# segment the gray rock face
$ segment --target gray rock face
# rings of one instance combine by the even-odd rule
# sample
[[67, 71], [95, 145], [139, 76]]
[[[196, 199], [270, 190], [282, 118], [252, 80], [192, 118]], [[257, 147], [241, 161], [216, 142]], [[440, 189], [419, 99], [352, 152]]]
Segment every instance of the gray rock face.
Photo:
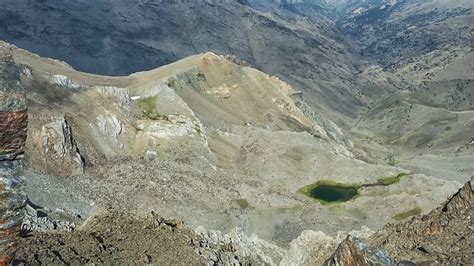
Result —
[[391, 258], [385, 255], [379, 250], [370, 247], [359, 239], [349, 236], [339, 245], [339, 246], [333, 255], [327, 260], [326, 259], [325, 265], [338, 265], [342, 266], [347, 265], [396, 265], [396, 262]]
[[58, 173], [82, 173], [85, 165], [83, 157], [81, 155], [75, 139], [74, 138], [72, 130], [67, 121], [63, 116], [47, 124], [43, 125], [41, 131], [36, 133], [34, 137], [35, 145], [42, 155], [42, 157], [46, 162], [52, 166], [56, 165], [57, 167]]
[[284, 256], [285, 250], [260, 238], [256, 235], [249, 236], [240, 230], [236, 229], [226, 235], [219, 231], [206, 231], [201, 227], [196, 230], [196, 232], [201, 238], [195, 241], [194, 242], [197, 252], [204, 258], [208, 265], [240, 265], [255, 264], [276, 265], [281, 259]]
[[18, 155], [23, 153], [23, 150], [26, 139], [27, 116], [26, 111], [26, 101], [23, 88], [20, 83], [20, 76], [19, 69], [8, 55], [0, 54], [0, 163], [0, 264], [8, 264], [12, 259], [16, 249], [16, 244], [22, 219], [22, 209], [25, 203], [26, 198], [22, 189], [21, 162], [17, 161]]

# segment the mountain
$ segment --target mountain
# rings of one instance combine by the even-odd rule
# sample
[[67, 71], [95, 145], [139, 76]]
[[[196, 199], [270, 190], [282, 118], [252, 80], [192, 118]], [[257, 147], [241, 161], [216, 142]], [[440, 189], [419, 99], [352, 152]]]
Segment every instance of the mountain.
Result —
[[272, 0], [245, 0], [240, 3], [242, 3], [256, 9], [263, 10], [277, 10], [285, 12], [288, 14], [295, 14], [306, 15], [313, 18], [324, 19], [331, 21], [336, 16], [334, 7], [330, 1], [322, 0], [282, 0], [278, 1]]
[[[405, 220], [416, 214], [428, 212], [458, 189], [459, 183], [437, 179], [416, 173], [381, 179], [404, 169], [365, 163], [354, 158], [330, 133], [338, 128], [319, 123], [301, 109], [304, 105], [296, 92], [287, 84], [230, 58], [210, 53], [195, 55], [154, 70], [123, 77], [111, 77], [82, 73], [59, 61], [43, 58], [2, 42], [0, 52], [16, 62], [5, 65], [2, 79], [13, 81], [9, 74], [14, 73], [27, 91], [29, 120], [24, 173], [26, 190], [29, 200], [23, 228], [30, 231], [30, 236], [20, 239], [15, 262], [70, 263], [116, 263], [134, 261], [171, 263], [178, 261], [201, 261], [205, 263], [297, 263], [319, 264], [326, 260], [347, 261], [347, 253], [339, 253], [349, 248], [359, 261], [403, 261], [407, 258], [417, 263], [427, 260], [447, 262], [468, 262], [470, 258], [462, 257], [470, 248], [452, 236], [469, 237], [469, 216], [472, 198], [472, 187], [470, 182], [444, 205], [422, 218], [416, 217], [396, 225], [389, 225], [363, 242], [350, 236], [336, 249], [338, 243], [348, 234], [366, 238], [387, 222]], [[321, 204], [298, 192], [300, 187], [322, 179], [318, 175], [342, 183], [360, 184], [358, 198], [334, 205]], [[181, 219], [167, 219], [157, 216], [156, 212]], [[369, 255], [376, 246], [382, 250], [369, 259]], [[145, 252], [137, 243], [149, 243]], [[159, 239], [166, 244], [154, 245], [153, 239]], [[431, 253], [436, 248], [442, 248], [444, 253]], [[412, 242], [417, 251], [405, 246]]]
[[[472, 69], [466, 62], [472, 59], [472, 32], [474, 12], [474, 2], [461, 0], [455, 1], [438, 0], [422, 1], [405, 0], [403, 1], [367, 1], [354, 6], [352, 11], [338, 22], [339, 27], [355, 39], [361, 53], [370, 58], [388, 70], [399, 74], [407, 82], [411, 84], [424, 80], [436, 80], [454, 77], [458, 79], [471, 77]], [[461, 76], [452, 68], [464, 64], [466, 72]], [[449, 73], [442, 73], [449, 70]]]
[[[472, 33], [473, 5], [472, 1], [453, 1], [431, 0], [427, 1], [370, 1], [358, 2], [337, 23], [341, 31], [351, 36], [362, 56], [368, 60], [369, 71], [378, 70], [377, 77], [385, 77], [395, 82], [397, 89], [375, 101], [352, 130], [358, 134], [362, 132], [373, 132], [361, 136], [379, 143], [391, 150], [386, 159], [396, 161], [410, 169], [425, 169], [431, 173], [439, 172], [441, 176], [447, 174], [446, 168], [451, 168], [450, 172], [453, 177], [474, 171], [471, 167], [461, 166], [472, 159], [469, 150], [473, 126], [471, 122], [473, 113], [472, 98], [472, 79], [474, 72], [472, 64]], [[371, 157], [382, 157], [381, 149], [360, 147], [370, 154], [379, 154]], [[458, 181], [466, 181], [465, 176]]]
[[[191, 261], [213, 264], [335, 264], [347, 261], [392, 263], [421, 260], [468, 262], [470, 258], [460, 258], [469, 248], [462, 239], [449, 238], [466, 225], [468, 229], [459, 233], [468, 239], [471, 225], [464, 208], [454, 212], [434, 210], [474, 174], [474, 130], [472, 46], [472, 1], [463, 0], [386, 0], [173, 1], [108, 1], [7, 0], [0, 2], [0, 40], [0, 64], [0, 97], [1, 117], [0, 166], [2, 198], [9, 204], [0, 204], [9, 226], [22, 222], [23, 237], [18, 239], [18, 225], [0, 235], [0, 243], [7, 243], [8, 256], [0, 259], [8, 262], [20, 242], [17, 260], [47, 263], [128, 263], [132, 261], [177, 264], [173, 258], [180, 252]], [[122, 248], [144, 242], [154, 247], [149, 254], [140, 248], [126, 250]], [[150, 237], [162, 239], [176, 248], [153, 245]], [[441, 224], [436, 228], [447, 233], [427, 232], [428, 221]], [[452, 228], [444, 224], [452, 216]]]
[[469, 181], [460, 190], [439, 207], [422, 217], [415, 217], [405, 222], [395, 225], [390, 225], [371, 237], [369, 241], [371, 245], [379, 247], [398, 260], [407, 260], [415, 258], [416, 261], [431, 261], [432, 263], [451, 264], [469, 264], [472, 260], [468, 254], [473, 250], [472, 237], [472, 233], [469, 228], [472, 224], [473, 204], [473, 184], [474, 178]]
[[78, 70], [99, 74], [122, 75], [155, 68], [198, 53], [209, 52], [234, 55], [266, 73], [277, 75], [306, 93], [309, 104], [320, 112], [327, 113], [336, 119], [341, 115], [351, 117], [364, 105], [364, 100], [359, 91], [355, 90], [357, 81], [352, 74], [354, 70], [353, 56], [335, 24], [325, 19], [308, 18], [294, 13], [290, 15], [279, 12], [264, 12], [234, 1], [173, 2], [149, 1], [136, 2], [128, 0], [112, 1], [105, 0], [95, 1], [26, 1], [5, 0], [0, 3], [0, 39], [44, 56], [66, 61]]
[[[154, 211], [168, 217], [180, 218], [193, 228], [200, 227], [227, 232], [238, 226], [248, 234], [255, 233], [265, 239], [289, 242], [308, 229], [319, 230], [331, 235], [363, 226], [379, 229], [396, 214], [405, 210], [407, 201], [424, 210], [430, 210], [456, 189], [458, 183], [417, 174], [403, 177], [404, 169], [390, 166], [369, 164], [356, 159], [345, 143], [342, 130], [329, 120], [310, 111], [300, 94], [283, 81], [225, 57], [210, 53], [195, 55], [157, 69], [121, 77], [101, 76], [79, 72], [61, 62], [42, 58], [3, 42], [0, 48], [4, 53], [11, 54], [20, 67], [21, 82], [27, 91], [29, 119], [25, 163], [26, 192], [32, 204], [53, 210], [52, 218], [63, 210], [73, 214], [75, 224], [81, 224], [89, 217], [108, 208], [137, 215]], [[338, 182], [344, 184], [370, 184], [395, 175], [394, 179], [385, 186], [361, 187], [358, 198], [348, 202], [336, 212], [301, 193], [301, 189], [316, 182]], [[367, 210], [366, 205], [376, 206]]]

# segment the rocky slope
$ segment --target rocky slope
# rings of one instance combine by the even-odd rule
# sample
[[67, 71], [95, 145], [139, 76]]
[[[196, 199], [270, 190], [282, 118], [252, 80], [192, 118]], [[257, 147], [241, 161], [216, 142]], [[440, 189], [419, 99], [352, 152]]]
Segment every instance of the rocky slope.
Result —
[[423, 217], [417, 217], [400, 224], [387, 226], [383, 231], [379, 232], [370, 238], [369, 243], [380, 248], [399, 261], [404, 260], [413, 260], [417, 262], [430, 261], [433, 263], [448, 264], [469, 264], [473, 262], [472, 252], [473, 248], [473, 224], [472, 220], [474, 209], [473, 185], [474, 177], [443, 205]]
[[471, 264], [474, 260], [472, 252], [473, 248], [473, 234], [472, 219], [474, 203], [473, 190], [474, 175], [469, 182], [440, 207], [423, 216], [414, 217], [410, 220], [399, 224], [390, 224], [364, 241], [353, 237], [349, 237], [341, 243], [332, 256], [326, 260], [326, 265], [377, 265], [424, 264]]
[[91, 220], [79, 230], [71, 233], [62, 232], [52, 233], [35, 233], [21, 239], [14, 264], [21, 265], [53, 264], [57, 265], [72, 264], [124, 264], [128, 263], [169, 265], [174, 264], [201, 265], [205, 262], [195, 251], [190, 239], [195, 236], [187, 229], [168, 222], [161, 222], [152, 216], [141, 219], [134, 219], [129, 216], [117, 214], [104, 214]]
[[[43, 55], [67, 61], [77, 69], [95, 73], [126, 74], [139, 70], [147, 70], [197, 53], [211, 51], [221, 54], [232, 54], [264, 72], [278, 76], [303, 93], [305, 101], [312, 112], [328, 117], [340, 127], [355, 144], [354, 150], [357, 157], [370, 162], [403, 164], [415, 160], [423, 167], [405, 166], [441, 178], [452, 174], [464, 182], [469, 178], [470, 169], [464, 162], [471, 159], [469, 133], [472, 129], [471, 112], [472, 48], [471, 39], [472, 2], [463, 0], [449, 1], [440, 0], [420, 1], [371, 0], [367, 1], [325, 1], [315, 0], [293, 1], [244, 1], [189, 3], [161, 3], [150, 1], [133, 4], [122, 0], [118, 1], [75, 2], [67, 1], [4, 1], [0, 4], [1, 16], [0, 38]], [[448, 155], [456, 166], [448, 172], [430, 171], [432, 166], [426, 156], [434, 156], [438, 162]], [[434, 133], [427, 133], [426, 126]]]
[[423, 1], [409, 0], [402, 1], [366, 1], [354, 6], [352, 10], [338, 22], [339, 27], [355, 39], [362, 54], [379, 64], [387, 70], [394, 73], [409, 85], [418, 85], [424, 81], [438, 81], [464, 79], [471, 79], [473, 68], [468, 62], [472, 61], [472, 34], [474, 5], [472, 1], [458, 0], [454, 1], [438, 0]]
[[112, 213], [94, 217], [73, 233], [57, 232], [33, 232], [21, 239], [15, 262], [21, 264], [53, 263], [58, 264], [85, 263], [97, 263], [101, 264], [138, 262], [148, 264], [166, 264], [185, 263], [200, 265], [210, 265], [221, 264], [226, 265], [247, 264], [293, 265], [398, 265], [427, 263], [432, 264], [469, 264], [473, 262], [472, 249], [472, 222], [473, 192], [471, 180], [442, 206], [424, 216], [417, 216], [408, 221], [397, 224], [391, 224], [369, 237], [370, 232], [352, 232], [341, 242], [346, 234], [342, 234], [333, 239], [321, 232], [305, 231], [287, 247], [281, 247], [265, 241], [254, 235], [249, 237], [237, 230], [225, 235], [218, 231], [207, 231], [202, 228], [191, 230], [178, 220], [167, 220], [153, 213], [142, 218], [133, 219], [123, 214]]

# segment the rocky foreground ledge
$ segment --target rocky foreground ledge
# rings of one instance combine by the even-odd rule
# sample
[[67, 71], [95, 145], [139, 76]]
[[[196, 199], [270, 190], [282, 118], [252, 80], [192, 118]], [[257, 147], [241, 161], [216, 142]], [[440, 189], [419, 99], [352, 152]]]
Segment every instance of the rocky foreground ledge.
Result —
[[20, 73], [19, 69], [15, 64], [11, 56], [0, 52], [0, 265], [8, 264], [12, 258], [16, 248], [16, 242], [22, 219], [22, 208], [26, 199], [21, 186], [21, 163], [19, 160], [23, 154], [26, 138], [27, 118], [25, 90], [20, 82]]
[[[426, 263], [431, 264], [470, 264], [474, 262], [474, 257], [472, 253], [474, 240], [472, 218], [474, 214], [473, 201], [473, 178], [444, 204], [426, 215], [414, 217], [410, 220], [396, 224], [389, 224], [382, 230], [367, 238], [360, 232], [353, 232], [348, 236], [341, 236], [336, 240], [320, 232], [306, 231], [286, 247], [281, 247], [263, 240], [254, 235], [248, 236], [238, 230], [225, 234], [214, 231], [207, 231], [202, 228], [191, 230], [180, 220], [167, 220], [153, 213], [146, 217], [136, 218], [123, 214], [111, 212], [93, 217], [71, 232], [47, 230], [40, 232], [26, 232], [20, 242], [15, 262], [21, 264], [124, 264], [135, 263], [144, 264], [237, 265], [242, 264], [295, 265], [405, 265]], [[338, 245], [337, 241], [346, 238]]]

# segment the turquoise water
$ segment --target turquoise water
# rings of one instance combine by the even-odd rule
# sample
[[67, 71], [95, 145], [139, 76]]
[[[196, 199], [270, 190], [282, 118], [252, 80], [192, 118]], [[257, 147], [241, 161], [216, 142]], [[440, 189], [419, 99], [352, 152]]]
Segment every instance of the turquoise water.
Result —
[[310, 192], [310, 196], [317, 199], [327, 202], [347, 201], [355, 197], [358, 193], [357, 189], [353, 187], [347, 187], [331, 185], [319, 185]]

